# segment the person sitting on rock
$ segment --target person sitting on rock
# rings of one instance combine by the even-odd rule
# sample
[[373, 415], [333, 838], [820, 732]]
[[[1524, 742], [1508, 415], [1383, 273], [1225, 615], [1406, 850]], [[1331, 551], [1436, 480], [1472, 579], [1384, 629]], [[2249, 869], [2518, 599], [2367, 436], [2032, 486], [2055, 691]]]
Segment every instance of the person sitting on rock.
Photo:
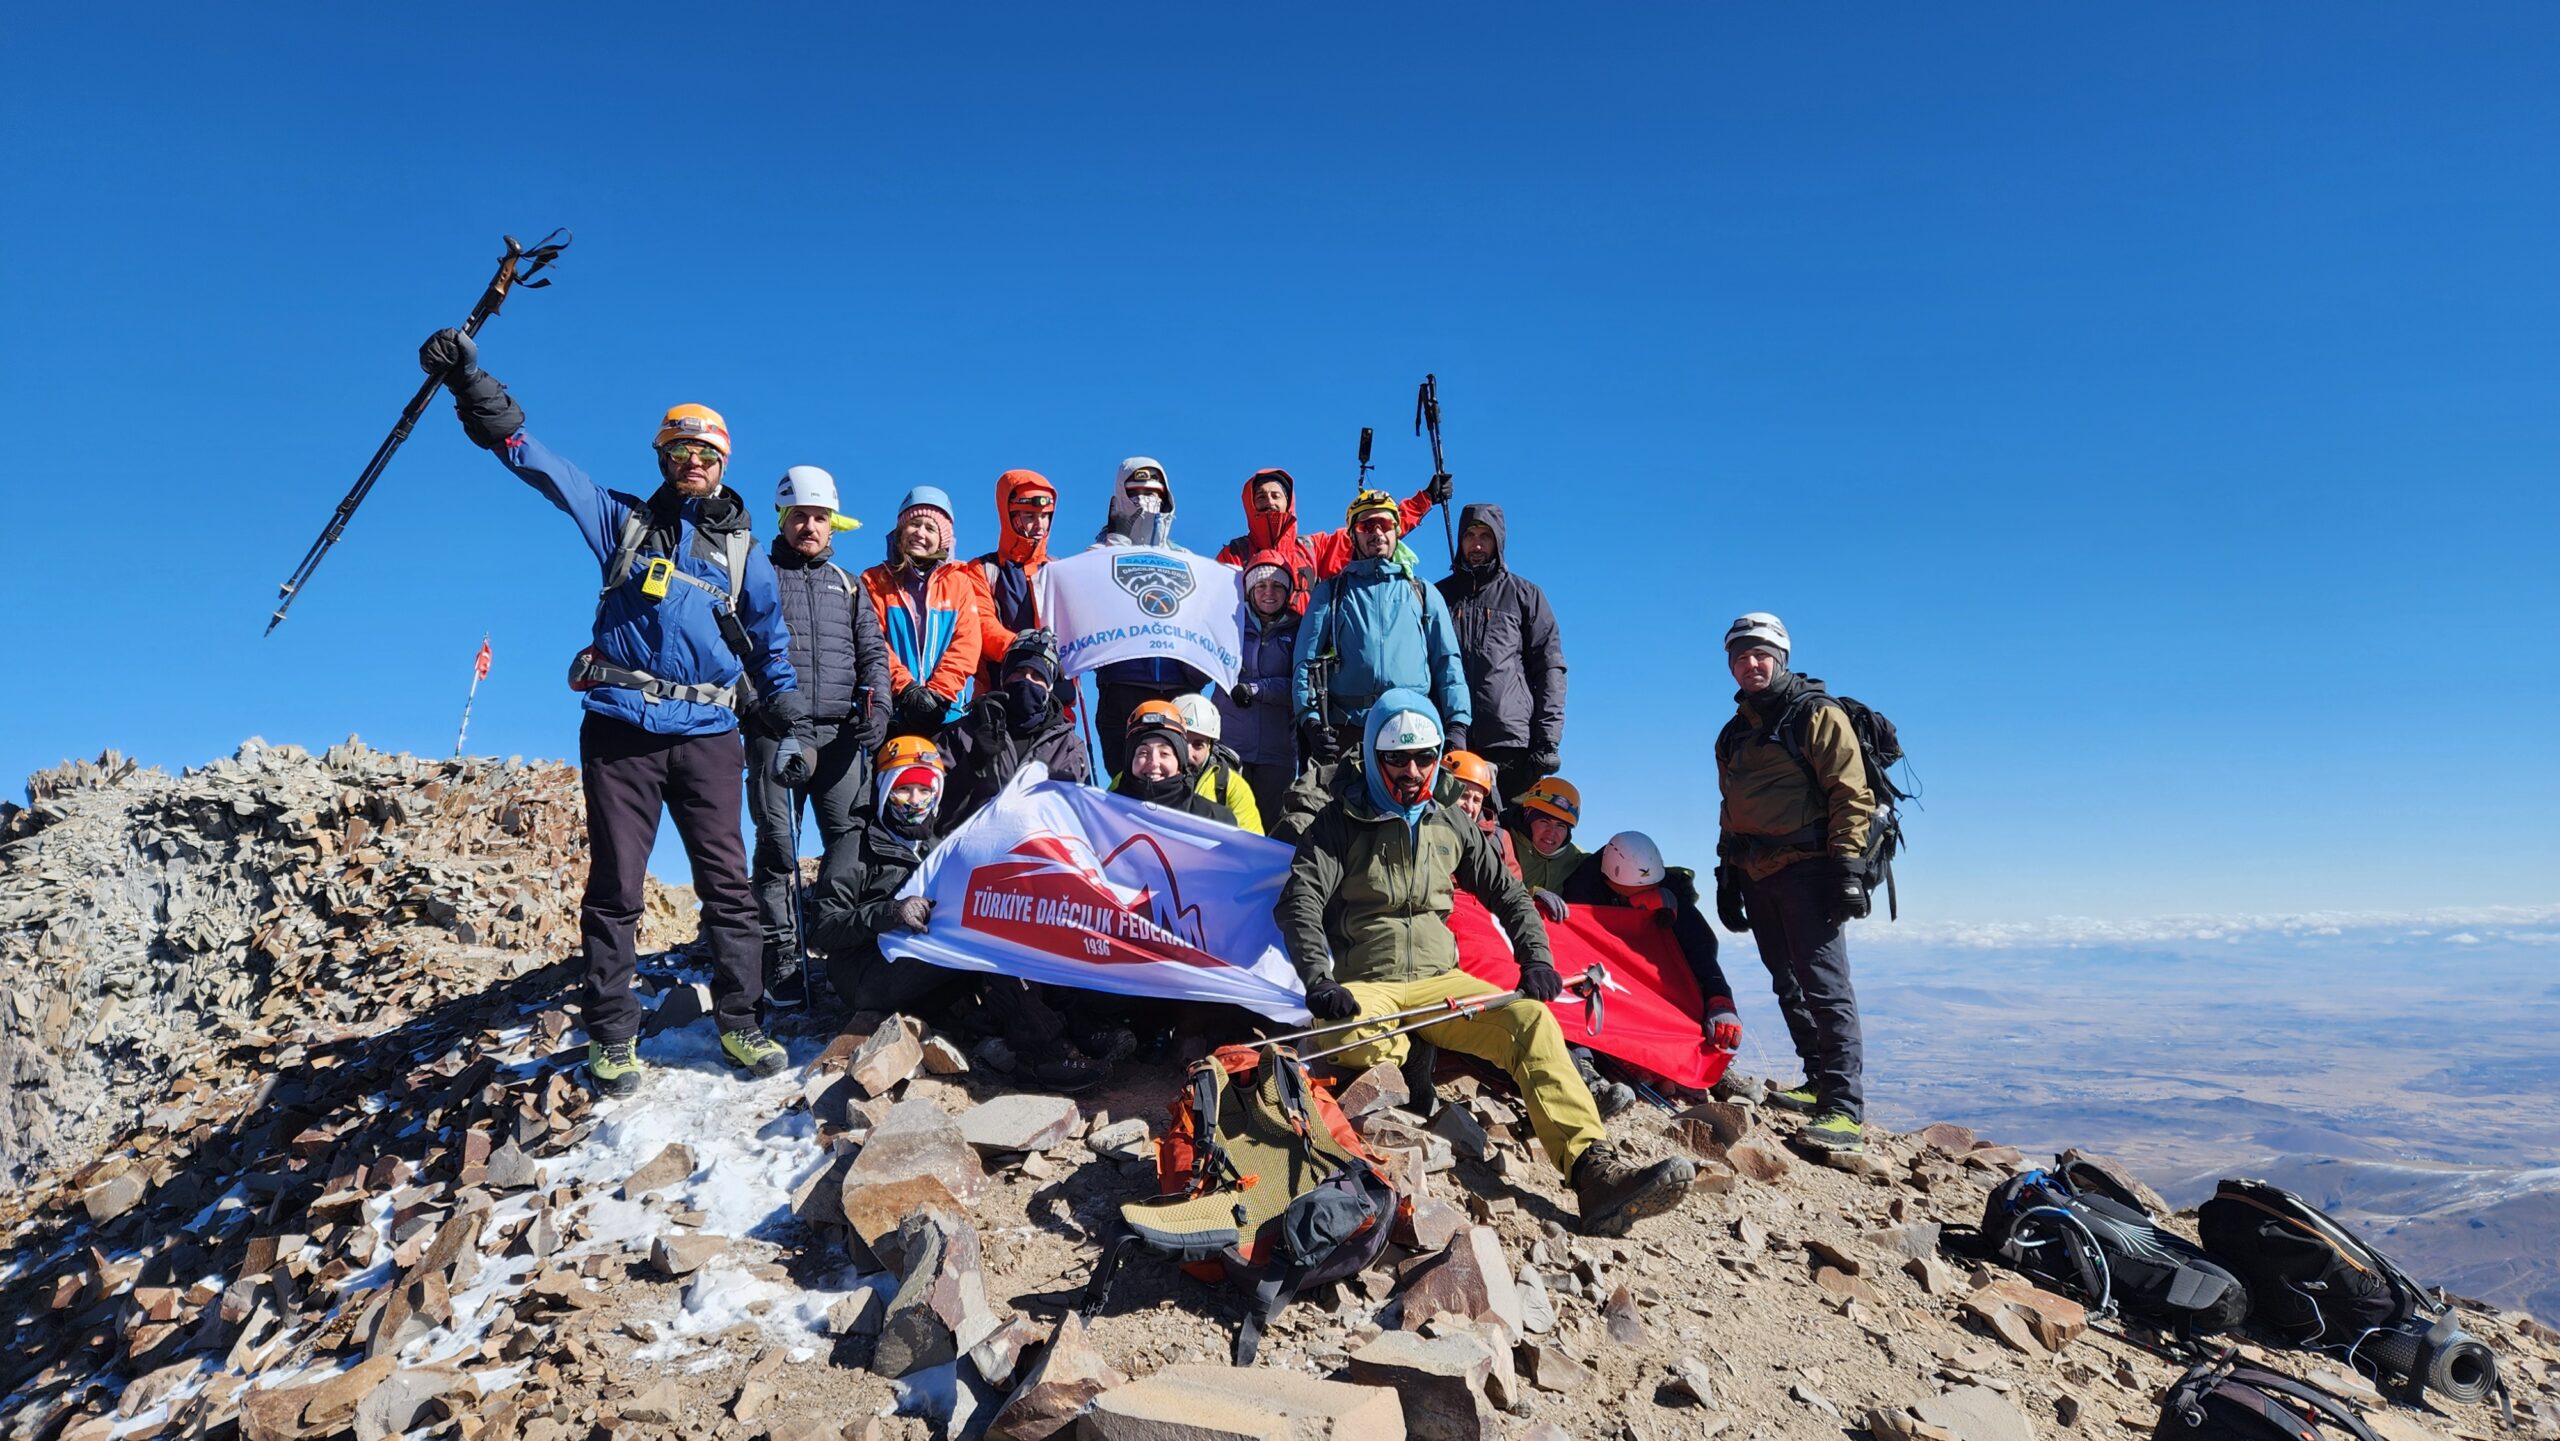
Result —
[[1222, 719], [1219, 708], [1204, 694], [1186, 694], [1175, 698], [1174, 705], [1184, 721], [1187, 766], [1197, 777], [1196, 787], [1202, 795], [1232, 810], [1237, 826], [1258, 835], [1264, 833], [1255, 794], [1244, 778], [1237, 755], [1221, 743]]
[[1514, 837], [1523, 880], [1532, 890], [1560, 895], [1562, 886], [1589, 854], [1572, 843], [1572, 834], [1579, 824], [1580, 800], [1577, 786], [1558, 777], [1544, 777], [1530, 786], [1504, 822]]
[[974, 701], [968, 716], [945, 732], [950, 747], [951, 775], [940, 827], [946, 834], [994, 798], [1027, 761], [1041, 761], [1052, 780], [1089, 783], [1091, 758], [1068, 708], [1074, 693], [1071, 682], [1062, 683], [1055, 637], [1043, 628], [1018, 633], [1003, 655], [997, 686]]
[[1495, 797], [1499, 777], [1494, 765], [1472, 752], [1462, 750], [1450, 752], [1443, 765], [1454, 786], [1453, 807], [1476, 822], [1487, 844], [1495, 848], [1506, 870], [1516, 879], [1523, 875], [1511, 834], [1498, 821]]
[[[1649, 915], [1655, 925], [1671, 932], [1703, 1003], [1702, 1037], [1714, 1048], [1728, 1052], [1738, 1050], [1742, 1029], [1730, 984], [1720, 966], [1716, 933], [1700, 910], [1694, 872], [1665, 865], [1658, 846], [1645, 832], [1619, 832], [1565, 880], [1559, 898], [1570, 906], [1628, 907]], [[1623, 1083], [1607, 1082], [1616, 1091], [1626, 1091], [1625, 1104], [1636, 1098]], [[1603, 1100], [1603, 1113], [1615, 1113], [1614, 1095]]]
[[1197, 773], [1189, 764], [1189, 732], [1179, 709], [1170, 700], [1143, 701], [1130, 712], [1125, 726], [1127, 769], [1112, 784], [1112, 793], [1231, 825], [1237, 825], [1236, 812], [1203, 793]]
[[1107, 1079], [1108, 1067], [1079, 1053], [1068, 1037], [1064, 1018], [1037, 989], [1014, 977], [980, 975], [884, 954], [882, 936], [927, 930], [935, 908], [930, 898], [897, 895], [939, 838], [936, 818], [946, 782], [945, 758], [930, 739], [895, 736], [880, 751], [875, 767], [877, 810], [857, 836], [828, 851], [812, 906], [811, 940], [827, 958], [831, 983], [850, 1010], [910, 1014], [945, 1029], [978, 1036], [971, 1058], [982, 1069], [1015, 1082], [1071, 1093], [1088, 1090]]
[[1393, 1020], [1343, 1031], [1336, 1063], [1353, 1068], [1401, 1064], [1412, 1038], [1488, 1060], [1510, 1074], [1519, 1089], [1542, 1147], [1574, 1187], [1585, 1234], [1622, 1235], [1638, 1220], [1677, 1206], [1695, 1177], [1689, 1161], [1674, 1158], [1640, 1166], [1611, 1144], [1591, 1094], [1572, 1064], [1562, 1029], [1546, 1004], [1563, 992], [1535, 906], [1468, 816], [1433, 798], [1445, 737], [1435, 707], [1420, 693], [1392, 688], [1369, 707], [1358, 762], [1362, 783], [1327, 801], [1299, 841], [1274, 914], [1317, 1021], [1346, 1021], [1498, 992], [1459, 968], [1456, 943], [1447, 923], [1460, 887], [1484, 902], [1509, 938], [1520, 964], [1520, 999], [1392, 1036]]

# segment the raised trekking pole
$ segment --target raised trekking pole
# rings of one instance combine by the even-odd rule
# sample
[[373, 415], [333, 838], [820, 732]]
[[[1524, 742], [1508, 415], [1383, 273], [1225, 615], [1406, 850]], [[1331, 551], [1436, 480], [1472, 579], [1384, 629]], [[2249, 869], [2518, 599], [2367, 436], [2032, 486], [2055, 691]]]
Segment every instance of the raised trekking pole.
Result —
[[[1438, 482], [1448, 475], [1443, 452], [1440, 412], [1436, 388], [1436, 373], [1428, 373], [1418, 389], [1415, 423], [1415, 435], [1428, 434], [1433, 460], [1433, 481]], [[1456, 564], [1454, 526], [1446, 507], [1440, 507], [1452, 567]]]
[[[279, 603], [263, 632], [270, 633], [285, 619], [288, 610], [344, 530], [443, 382], [441, 376], [431, 376], [422, 384], [291, 576], [280, 587]], [[572, 239], [569, 230], [558, 229], [529, 249], [511, 236], [502, 237], [506, 249], [496, 273], [461, 327], [465, 336], [475, 336], [487, 318], [497, 314], [512, 288], [547, 288], [551, 280], [532, 278], [553, 264]]]

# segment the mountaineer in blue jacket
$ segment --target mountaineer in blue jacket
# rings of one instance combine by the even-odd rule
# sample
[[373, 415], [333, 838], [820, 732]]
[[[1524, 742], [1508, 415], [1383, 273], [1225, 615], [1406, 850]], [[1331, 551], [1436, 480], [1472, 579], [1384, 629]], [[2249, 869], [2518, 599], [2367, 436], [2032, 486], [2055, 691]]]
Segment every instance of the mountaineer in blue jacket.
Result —
[[1444, 597], [1418, 576], [1418, 562], [1399, 543], [1399, 504], [1384, 491], [1363, 490], [1347, 508], [1354, 558], [1340, 574], [1318, 583], [1297, 632], [1292, 700], [1303, 753], [1312, 760], [1330, 761], [1358, 745], [1370, 706], [1387, 691], [1402, 688], [1428, 696], [1441, 718], [1450, 750], [1465, 750], [1472, 709], [1457, 635]]
[[761, 990], [761, 933], [750, 885], [740, 815], [745, 756], [738, 716], [751, 708], [778, 735], [773, 771], [787, 785], [807, 782], [814, 730], [793, 670], [771, 562], [752, 542], [743, 502], [722, 482], [731, 442], [719, 414], [699, 405], [677, 405], [662, 420], [655, 442], [661, 485], [646, 499], [607, 490], [525, 433], [523, 412], [496, 379], [477, 367], [475, 342], [456, 329], [433, 334], [420, 349], [420, 366], [451, 390], [466, 434], [573, 519], [604, 573], [591, 641], [572, 667], [571, 686], [583, 694], [580, 759], [591, 852], [581, 911], [590, 1074], [599, 1092], [619, 1096], [637, 1089], [643, 1077], [636, 1051], [642, 1009], [632, 993], [646, 866], [662, 806], [672, 817], [687, 852], [712, 954], [714, 1006], [724, 1057], [753, 1076], [775, 1075], [787, 1057], [756, 1023]]

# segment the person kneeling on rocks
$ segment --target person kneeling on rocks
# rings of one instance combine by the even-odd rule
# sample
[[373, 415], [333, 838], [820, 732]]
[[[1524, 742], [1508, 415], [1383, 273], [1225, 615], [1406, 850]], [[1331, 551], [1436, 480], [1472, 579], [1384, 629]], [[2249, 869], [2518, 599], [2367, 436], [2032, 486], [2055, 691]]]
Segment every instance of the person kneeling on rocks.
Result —
[[[1347, 1020], [1497, 992], [1495, 987], [1459, 969], [1455, 939], [1447, 924], [1460, 886], [1488, 906], [1520, 958], [1520, 1000], [1423, 1027], [1409, 1036], [1492, 1062], [1514, 1078], [1546, 1155], [1571, 1179], [1586, 1234], [1621, 1235], [1638, 1219], [1672, 1209], [1695, 1177], [1690, 1162], [1674, 1158], [1641, 1167], [1611, 1144], [1592, 1097], [1570, 1059], [1562, 1030], [1546, 1003], [1564, 990], [1534, 904], [1469, 817], [1433, 797], [1444, 738], [1436, 708], [1417, 692], [1394, 688], [1369, 708], [1359, 760], [1361, 780], [1326, 802], [1300, 840], [1274, 913], [1318, 1022]], [[1333, 1058], [1348, 1068], [1401, 1063], [1409, 1037], [1381, 1035], [1394, 1021], [1340, 1033], [1353, 1046]]]
[[881, 749], [875, 767], [878, 807], [858, 835], [828, 852], [812, 906], [811, 940], [827, 958], [831, 984], [849, 1009], [913, 1015], [947, 1029], [980, 1036], [971, 1056], [977, 1066], [1015, 1081], [1072, 1093], [1089, 1089], [1107, 1079], [1108, 1067], [1078, 1054], [1068, 1039], [1064, 1018], [1033, 987], [1018, 978], [975, 974], [884, 955], [880, 938], [899, 931], [923, 932], [935, 909], [927, 897], [898, 898], [898, 892], [939, 839], [936, 823], [947, 768], [935, 743], [920, 737], [894, 737]]

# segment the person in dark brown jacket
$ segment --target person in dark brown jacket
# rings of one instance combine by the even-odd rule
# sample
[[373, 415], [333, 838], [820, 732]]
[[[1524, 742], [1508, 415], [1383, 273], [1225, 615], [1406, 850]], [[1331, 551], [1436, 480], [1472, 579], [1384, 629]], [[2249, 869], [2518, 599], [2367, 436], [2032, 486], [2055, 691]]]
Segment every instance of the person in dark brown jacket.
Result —
[[1717, 736], [1715, 754], [1722, 798], [1717, 893], [1718, 915], [1728, 929], [1753, 933], [1805, 1072], [1805, 1082], [1770, 1094], [1771, 1104], [1812, 1114], [1803, 1139], [1834, 1150], [1858, 1150], [1863, 1138], [1862, 1040], [1845, 939], [1845, 922], [1868, 914], [1869, 899], [1862, 865], [1877, 807], [1855, 733], [1820, 683], [1788, 669], [1789, 635], [1776, 615], [1754, 612], [1735, 620], [1725, 636], [1729, 664], [1738, 684], [1736, 715]]

